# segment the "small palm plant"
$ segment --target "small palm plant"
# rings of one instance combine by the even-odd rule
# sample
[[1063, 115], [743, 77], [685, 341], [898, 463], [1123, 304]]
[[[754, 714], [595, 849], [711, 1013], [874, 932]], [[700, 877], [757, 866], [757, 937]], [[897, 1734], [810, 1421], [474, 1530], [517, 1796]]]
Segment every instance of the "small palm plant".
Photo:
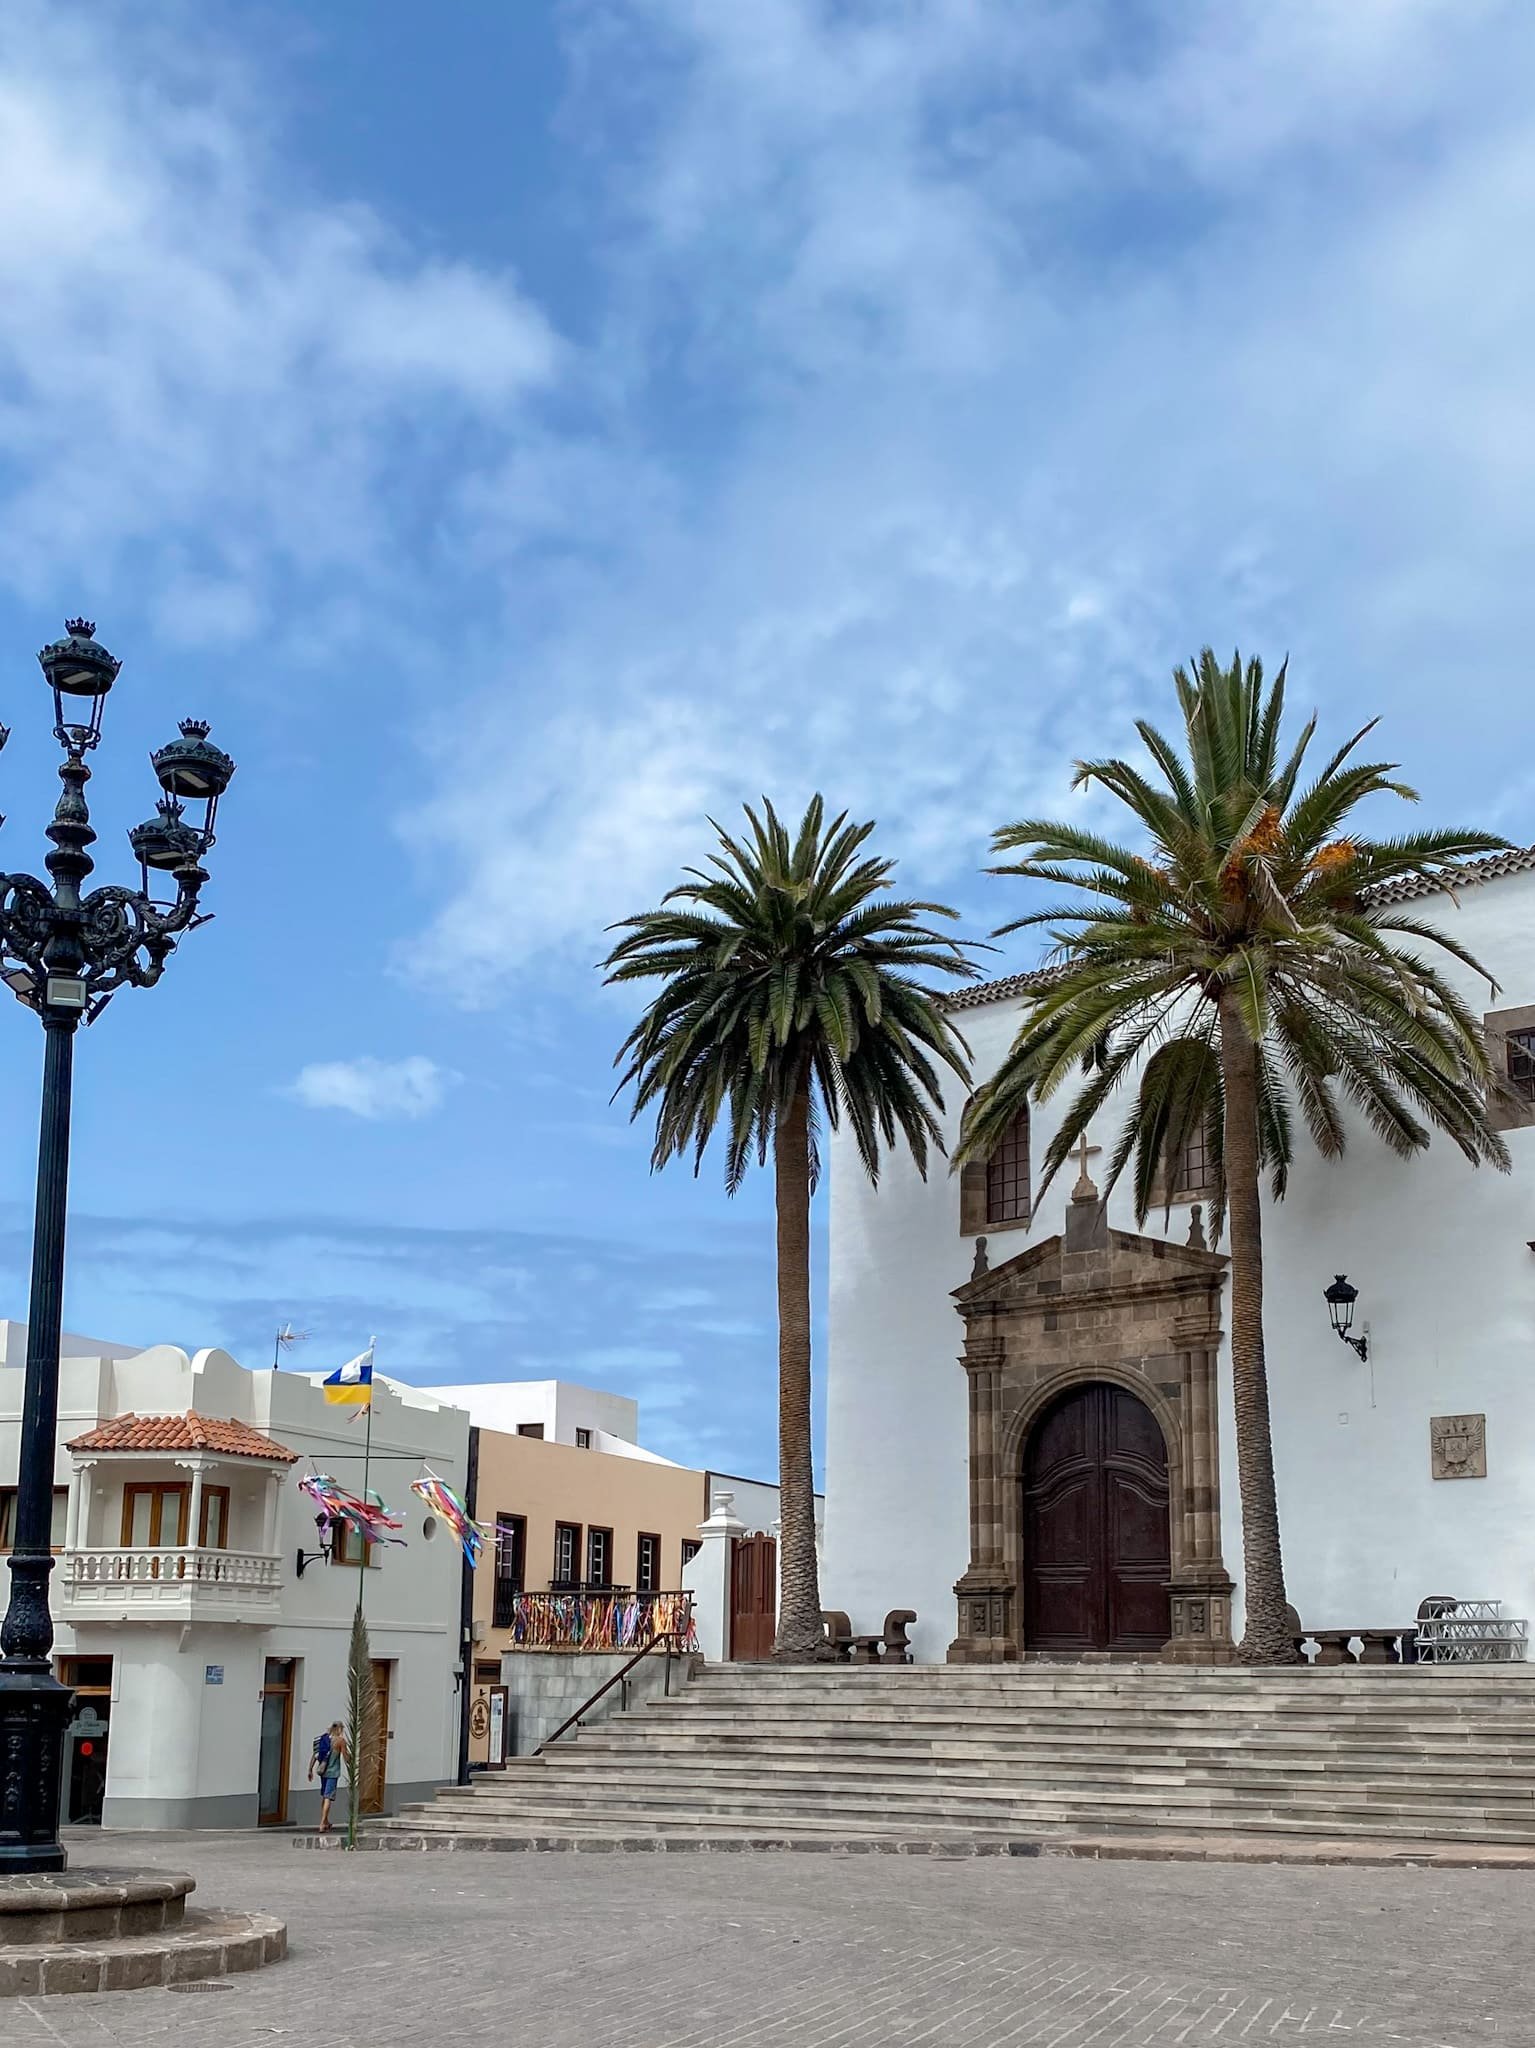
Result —
[[1259, 661], [1223, 667], [1209, 649], [1175, 679], [1183, 723], [1181, 750], [1144, 720], [1136, 725], [1155, 772], [1113, 758], [1079, 763], [1073, 786], [1098, 784], [1125, 805], [1142, 850], [1067, 824], [1025, 819], [994, 834], [995, 851], [1022, 855], [992, 870], [1077, 889], [1078, 901], [1032, 913], [1001, 928], [1052, 927], [1055, 972], [1037, 994], [1004, 1064], [971, 1102], [958, 1157], [987, 1157], [1029, 1096], [1044, 1101], [1084, 1067], [1087, 1073], [1046, 1153], [1042, 1193], [1099, 1109], [1124, 1081], [1135, 1085], [1135, 1101], [1108, 1163], [1108, 1188], [1130, 1167], [1141, 1221], [1197, 1134], [1214, 1155], [1216, 1230], [1230, 1217], [1232, 1367], [1244, 1546], [1247, 1661], [1282, 1662], [1292, 1658], [1277, 1510], [1264, 1336], [1260, 1177], [1266, 1169], [1280, 1198], [1291, 1159], [1295, 1106], [1324, 1157], [1343, 1154], [1349, 1104], [1396, 1154], [1411, 1156], [1443, 1131], [1472, 1164], [1510, 1165], [1485, 1116], [1490, 1072], [1479, 1021], [1441, 971], [1435, 952], [1486, 973], [1456, 940], [1377, 890], [1400, 877], [1443, 874], [1464, 857], [1503, 849], [1506, 842], [1484, 832], [1448, 829], [1374, 841], [1348, 825], [1363, 800], [1384, 794], [1415, 801], [1390, 764], [1354, 760], [1372, 721], [1303, 785], [1314, 717], [1287, 754], [1281, 750], [1285, 671], [1266, 689]]
[[820, 1132], [847, 1119], [868, 1176], [877, 1180], [882, 1152], [902, 1139], [924, 1175], [930, 1148], [940, 1150], [941, 1069], [966, 1080], [966, 1050], [921, 974], [974, 975], [965, 948], [921, 920], [956, 915], [940, 904], [889, 899], [893, 862], [862, 852], [874, 825], [849, 825], [844, 812], [828, 823], [818, 794], [793, 835], [770, 804], [746, 812], [748, 831], [738, 840], [715, 826], [719, 848], [651, 911], [624, 920], [606, 965], [610, 982], [659, 980], [663, 985], [620, 1049], [621, 1087], [634, 1084], [634, 1117], [655, 1106], [654, 1168], [691, 1151], [696, 1173], [715, 1128], [724, 1130], [726, 1190], [739, 1189], [752, 1158], [774, 1165], [777, 1219], [781, 1564], [775, 1658], [812, 1660], [823, 1642], [815, 1536], [811, 1437], [810, 1204], [820, 1171]]
[[379, 1753], [383, 1732], [381, 1711], [367, 1630], [360, 1599], [353, 1617], [348, 1656], [346, 1736], [349, 1804], [347, 1838], [347, 1848], [355, 1848], [357, 1824], [365, 1788], [377, 1781], [381, 1763]]

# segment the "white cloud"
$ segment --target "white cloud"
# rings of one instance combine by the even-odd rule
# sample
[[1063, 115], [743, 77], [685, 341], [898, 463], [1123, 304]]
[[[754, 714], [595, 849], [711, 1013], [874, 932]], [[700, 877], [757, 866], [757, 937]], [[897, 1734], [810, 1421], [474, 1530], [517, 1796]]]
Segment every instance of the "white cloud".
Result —
[[390, 1063], [367, 1055], [350, 1060], [306, 1064], [286, 1092], [308, 1108], [342, 1110], [368, 1120], [417, 1119], [438, 1109], [448, 1088], [458, 1077], [425, 1056], [410, 1056]]
[[192, 634], [201, 611], [220, 635], [256, 630], [274, 609], [274, 571], [309, 579], [395, 571], [414, 500], [398, 483], [401, 465], [468, 420], [504, 433], [560, 368], [560, 344], [512, 277], [415, 254], [367, 207], [318, 199], [293, 186], [262, 125], [259, 88], [203, 44], [193, 16], [178, 8], [173, 35], [154, 8], [81, 10], [10, 0], [0, 21], [0, 461], [0, 574], [27, 596], [71, 576], [97, 592], [132, 562], [137, 585], [184, 587]]
[[1296, 698], [1338, 724], [1377, 712], [1436, 812], [1475, 814], [1485, 800], [1477, 739], [1524, 681], [1526, 564], [1535, 545], [1531, 363], [1535, 273], [1525, 260], [1535, 149], [1518, 81], [1535, 55], [1535, 16], [1516, 5], [1305, 1], [1277, 12], [1195, 0], [1129, 38], [1119, 6], [968, 0], [844, 9], [819, 0], [762, 0], [747, 10], [692, 0], [590, 0], [575, 12], [583, 73], [568, 120], [608, 179], [615, 316], [602, 355], [616, 424], [603, 447], [541, 451], [538, 491], [525, 470], [480, 474], [460, 508], [467, 534], [537, 628], [474, 709], [478, 768], [453, 751], [406, 830], [454, 893], [409, 958], [430, 979], [466, 961], [469, 998], [484, 1002], [533, 959], [587, 972], [609, 921], [648, 902], [707, 848], [703, 820], [767, 789], [791, 806], [813, 787], [879, 821], [909, 880], [1001, 918], [996, 886], [974, 880], [992, 826], [1064, 802], [1071, 756], [1124, 742], [1132, 713], [1167, 710], [1169, 670], [1206, 640], [1292, 657]]

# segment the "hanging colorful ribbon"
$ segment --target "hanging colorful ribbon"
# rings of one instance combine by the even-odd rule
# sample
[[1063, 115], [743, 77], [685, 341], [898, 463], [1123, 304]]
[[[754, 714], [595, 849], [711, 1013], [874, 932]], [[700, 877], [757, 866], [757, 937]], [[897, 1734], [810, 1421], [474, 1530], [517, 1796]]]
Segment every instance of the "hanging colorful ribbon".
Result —
[[411, 1489], [441, 1521], [447, 1525], [457, 1539], [470, 1566], [477, 1565], [485, 1540], [485, 1533], [471, 1517], [464, 1501], [452, 1488], [428, 1467], [422, 1477], [411, 1483]]
[[320, 1517], [329, 1528], [339, 1523], [352, 1528], [368, 1544], [405, 1544], [406, 1539], [393, 1533], [403, 1527], [403, 1518], [395, 1514], [380, 1502], [361, 1498], [345, 1490], [329, 1475], [316, 1471], [300, 1479], [297, 1486], [315, 1502]]

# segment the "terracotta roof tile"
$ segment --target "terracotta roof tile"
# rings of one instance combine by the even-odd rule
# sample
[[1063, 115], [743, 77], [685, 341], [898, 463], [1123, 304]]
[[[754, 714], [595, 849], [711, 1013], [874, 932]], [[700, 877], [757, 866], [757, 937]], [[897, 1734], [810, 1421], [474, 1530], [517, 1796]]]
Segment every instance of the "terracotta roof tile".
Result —
[[218, 1454], [292, 1464], [300, 1455], [237, 1419], [215, 1420], [190, 1411], [183, 1414], [141, 1417], [131, 1413], [115, 1417], [65, 1446], [72, 1452], [109, 1452], [150, 1453], [204, 1450]]
[[[1469, 861], [1431, 876], [1408, 876], [1368, 891], [1364, 900], [1377, 905], [1408, 901], [1461, 888], [1475, 886], [1520, 873], [1535, 871], [1535, 847], [1528, 847]], [[970, 984], [945, 996], [944, 1006], [951, 1010], [975, 1007], [1032, 993], [1048, 986], [1060, 969], [1039, 969], [1016, 973], [993, 981]]]

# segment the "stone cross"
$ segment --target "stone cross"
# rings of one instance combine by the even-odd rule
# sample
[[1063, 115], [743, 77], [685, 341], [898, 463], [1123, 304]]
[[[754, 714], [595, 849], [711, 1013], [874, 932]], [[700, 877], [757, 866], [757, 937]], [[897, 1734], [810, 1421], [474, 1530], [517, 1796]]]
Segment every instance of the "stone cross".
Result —
[[1087, 1133], [1085, 1129], [1073, 1151], [1079, 1165], [1079, 1176], [1072, 1195], [1074, 1201], [1096, 1200], [1098, 1191], [1088, 1172], [1088, 1159], [1101, 1151], [1100, 1147], [1088, 1143]]

